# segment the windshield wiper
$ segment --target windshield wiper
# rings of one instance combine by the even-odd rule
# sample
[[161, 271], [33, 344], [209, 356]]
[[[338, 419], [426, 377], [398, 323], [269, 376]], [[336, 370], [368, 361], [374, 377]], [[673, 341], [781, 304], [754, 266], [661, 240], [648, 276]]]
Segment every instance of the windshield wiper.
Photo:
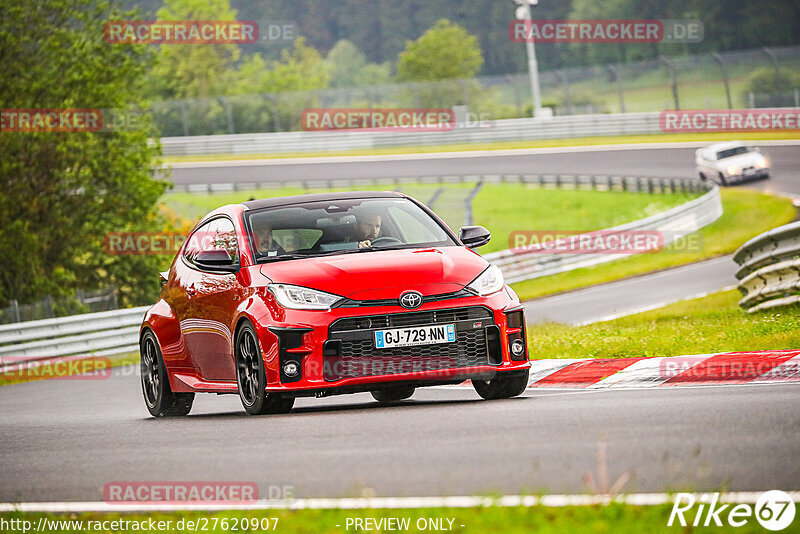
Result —
[[262, 256], [258, 258], [258, 262], [269, 262], [283, 260], [302, 259], [307, 258], [310, 256], [301, 254], [291, 253], [272, 256]]

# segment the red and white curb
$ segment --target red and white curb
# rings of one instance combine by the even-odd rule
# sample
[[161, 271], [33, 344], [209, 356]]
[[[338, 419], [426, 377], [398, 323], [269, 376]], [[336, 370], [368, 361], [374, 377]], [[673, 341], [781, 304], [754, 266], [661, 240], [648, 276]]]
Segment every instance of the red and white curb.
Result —
[[800, 350], [782, 350], [778, 351], [736, 352], [670, 357], [649, 357], [606, 359], [564, 359], [532, 360], [528, 388], [551, 387], [596, 389], [609, 388], [646, 388], [650, 387], [723, 384], [776, 383], [800, 382]]

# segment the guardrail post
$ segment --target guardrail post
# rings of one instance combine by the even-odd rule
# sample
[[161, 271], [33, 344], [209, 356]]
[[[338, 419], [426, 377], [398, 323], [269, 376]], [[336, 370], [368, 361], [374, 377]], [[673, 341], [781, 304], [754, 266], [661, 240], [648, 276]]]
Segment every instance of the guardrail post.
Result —
[[15, 299], [10, 299], [10, 311], [12, 322], [21, 322], [18, 301]]

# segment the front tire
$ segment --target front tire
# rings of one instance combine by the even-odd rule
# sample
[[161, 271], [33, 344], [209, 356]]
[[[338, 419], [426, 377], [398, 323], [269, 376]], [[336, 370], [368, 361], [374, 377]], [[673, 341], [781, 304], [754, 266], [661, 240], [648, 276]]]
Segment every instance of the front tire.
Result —
[[140, 368], [141, 382], [144, 400], [150, 414], [155, 417], [184, 416], [190, 412], [194, 398], [195, 393], [173, 393], [170, 388], [169, 381], [162, 355], [154, 333], [148, 329], [140, 340]]
[[472, 380], [473, 387], [476, 391], [483, 399], [488, 400], [502, 399], [514, 397], [523, 393], [528, 385], [529, 372], [527, 369], [524, 374], [516, 375], [509, 377], [498, 377], [491, 380]]
[[415, 392], [415, 388], [411, 386], [397, 386], [393, 387], [371, 391], [371, 394], [375, 400], [382, 404], [388, 404], [398, 402], [406, 399], [412, 396]]
[[266, 377], [264, 364], [255, 331], [251, 324], [247, 323], [240, 328], [236, 337], [235, 353], [237, 373], [237, 383], [240, 399], [246, 412], [251, 415], [257, 415], [287, 413], [292, 409], [294, 402], [294, 397], [285, 398], [278, 395], [266, 393]]

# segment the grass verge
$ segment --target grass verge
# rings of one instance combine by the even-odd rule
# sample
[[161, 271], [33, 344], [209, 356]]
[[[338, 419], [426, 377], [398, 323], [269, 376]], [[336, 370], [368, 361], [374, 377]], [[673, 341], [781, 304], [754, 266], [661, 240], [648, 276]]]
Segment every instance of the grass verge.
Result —
[[753, 314], [748, 314], [737, 305], [740, 295], [737, 290], [729, 290], [705, 297], [676, 303], [656, 310], [628, 316], [609, 321], [577, 327], [560, 324], [538, 324], [527, 329], [531, 357], [536, 359], [557, 358], [618, 358], [689, 355], [722, 352], [790, 349], [800, 347], [800, 305]]
[[[555, 139], [508, 141], [500, 141], [488, 143], [469, 143], [420, 146], [386, 147], [370, 149], [360, 149], [328, 151], [234, 154], [176, 156], [162, 156], [162, 163], [244, 160], [253, 159], [294, 158], [337, 156], [380, 155], [449, 152], [488, 150], [540, 148], [640, 143], [695, 142], [699, 143], [730, 140], [732, 136], [731, 132], [720, 133], [654, 134], [647, 135], [607, 136]], [[737, 132], [733, 137], [742, 141], [798, 139], [795, 131], [776, 131], [774, 132]]]
[[797, 213], [789, 199], [774, 196], [743, 189], [723, 189], [721, 193], [724, 213], [717, 221], [699, 231], [699, 247], [687, 241], [669, 246], [659, 253], [638, 255], [608, 263], [517, 283], [512, 286], [522, 300], [526, 300], [660, 270], [732, 253], [747, 240], [775, 227], [791, 222]]
[[[379, 521], [390, 518], [407, 519], [409, 528], [397, 530], [403, 532], [424, 532], [447, 530], [467, 534], [474, 533], [501, 532], [510, 534], [535, 532], [543, 534], [569, 533], [606, 533], [625, 534], [691, 532], [678, 526], [667, 526], [672, 505], [636, 506], [615, 503], [606, 506], [528, 507], [499, 507], [447, 509], [439, 508], [395, 509], [263, 511], [233, 512], [191, 512], [134, 514], [87, 513], [73, 514], [1, 513], [0, 520], [21, 519], [30, 522], [30, 527], [34, 529], [42, 516], [47, 519], [48, 532], [57, 533], [88, 531], [121, 533], [146, 531], [155, 532], [149, 529], [115, 528], [88, 529], [92, 521], [106, 521], [121, 520], [145, 522], [171, 521], [170, 528], [157, 531], [193, 532], [193, 528], [187, 528], [187, 521], [206, 526], [201, 532], [229, 532], [234, 521], [239, 525], [238, 530], [253, 532], [258, 531], [240, 527], [243, 520], [277, 519], [277, 527], [273, 531], [284, 533], [340, 533], [360, 531], [389, 532], [394, 529], [381, 528], [354, 529], [355, 519]], [[728, 526], [710, 528], [715, 532], [751, 533], [765, 531], [751, 516], [745, 525], [737, 528]], [[73, 521], [73, 528], [56, 528], [59, 521]], [[431, 528], [430, 520], [442, 522], [442, 529]], [[693, 511], [687, 512], [688, 521], [694, 518]], [[185, 528], [177, 528], [181, 519]], [[78, 521], [84, 528], [77, 527]]]

